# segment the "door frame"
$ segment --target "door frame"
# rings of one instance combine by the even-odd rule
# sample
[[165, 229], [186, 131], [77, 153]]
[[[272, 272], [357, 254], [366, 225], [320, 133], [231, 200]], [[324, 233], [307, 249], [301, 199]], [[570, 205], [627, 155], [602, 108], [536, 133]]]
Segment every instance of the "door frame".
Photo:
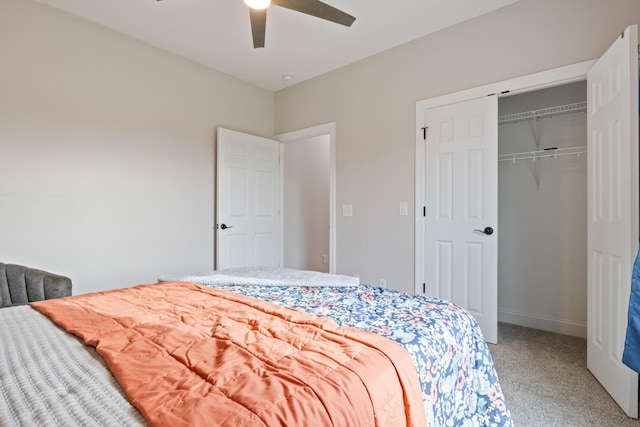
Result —
[[[330, 145], [330, 167], [329, 176], [330, 180], [329, 199], [329, 273], [336, 274], [336, 260], [337, 256], [336, 251], [336, 151], [335, 147], [336, 137], [336, 122], [332, 122], [277, 135], [273, 138], [281, 142], [280, 151], [280, 156], [281, 160], [280, 165], [281, 170], [280, 175], [284, 177], [284, 163], [283, 159], [284, 143], [293, 142], [304, 140], [319, 136], [329, 135]], [[284, 211], [284, 197], [280, 199], [280, 212]], [[284, 230], [283, 215], [280, 214], [281, 230]], [[281, 194], [284, 196], [284, 182], [281, 178]], [[284, 259], [284, 248], [282, 245], [281, 250], [282, 250], [281, 259]]]
[[425, 192], [425, 143], [423, 138], [424, 116], [425, 110], [496, 94], [500, 97], [510, 95], [586, 80], [588, 71], [597, 60], [590, 60], [574, 64], [473, 88], [427, 99], [416, 102], [415, 155], [415, 210], [414, 214], [415, 224], [414, 249], [414, 287], [415, 293], [423, 293], [423, 285], [425, 281], [425, 266], [424, 259], [426, 251], [425, 244], [426, 225], [422, 210], [426, 203]]

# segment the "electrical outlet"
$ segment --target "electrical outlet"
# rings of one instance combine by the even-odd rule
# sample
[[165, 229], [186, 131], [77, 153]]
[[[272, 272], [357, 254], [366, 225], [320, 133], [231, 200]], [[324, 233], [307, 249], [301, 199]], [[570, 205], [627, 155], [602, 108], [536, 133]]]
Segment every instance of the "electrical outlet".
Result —
[[322, 258], [323, 265], [324, 264], [328, 264], [328, 257], [327, 255], [323, 255]]
[[387, 286], [386, 279], [381, 279], [383, 278], [379, 279], [379, 286], [383, 288], [386, 288]]

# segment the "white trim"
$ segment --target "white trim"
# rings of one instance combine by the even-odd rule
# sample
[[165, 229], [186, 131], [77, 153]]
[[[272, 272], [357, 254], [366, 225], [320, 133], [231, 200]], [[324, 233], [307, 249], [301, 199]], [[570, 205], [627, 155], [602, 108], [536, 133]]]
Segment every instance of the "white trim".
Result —
[[280, 249], [280, 262], [279, 267], [284, 267], [284, 222], [283, 218], [284, 206], [284, 144], [276, 137], [275, 139], [279, 141], [279, 155], [280, 177], [280, 197], [279, 216], [280, 238], [281, 242]]
[[[330, 222], [329, 237], [329, 272], [335, 274], [336, 272], [336, 185], [336, 122], [332, 122], [277, 135], [274, 138], [282, 144], [301, 140], [323, 135], [330, 135], [330, 199], [329, 218]], [[281, 161], [281, 176], [284, 176], [284, 161]], [[282, 213], [284, 206], [284, 198], [282, 196], [280, 210]], [[285, 183], [281, 179], [281, 193], [284, 194], [283, 188]], [[283, 219], [281, 214], [281, 227], [284, 231]], [[283, 145], [281, 145], [281, 159], [283, 159]], [[282, 250], [283, 252], [282, 259], [284, 259], [284, 244]]]
[[575, 336], [586, 339], [587, 335], [587, 323], [558, 318], [535, 315], [524, 313], [505, 310], [498, 310], [498, 321], [500, 322], [518, 325], [530, 328], [538, 329], [565, 335]]
[[591, 60], [579, 63], [498, 82], [466, 90], [418, 101], [416, 103], [415, 194], [415, 225], [414, 248], [414, 289], [416, 293], [422, 293], [424, 278], [424, 236], [425, 230], [424, 217], [422, 212], [425, 205], [425, 188], [424, 184], [425, 168], [425, 149], [422, 130], [424, 123], [424, 111], [428, 109], [470, 100], [490, 95], [498, 94], [499, 97], [512, 95], [585, 80], [588, 71], [596, 61]]
[[485, 96], [496, 94], [501, 96], [518, 94], [579, 81], [585, 80], [587, 72], [594, 64], [596, 60], [590, 60], [579, 63], [545, 71], [519, 77], [461, 91], [443, 95], [436, 97], [418, 101], [416, 103], [417, 108], [421, 110], [442, 106]]

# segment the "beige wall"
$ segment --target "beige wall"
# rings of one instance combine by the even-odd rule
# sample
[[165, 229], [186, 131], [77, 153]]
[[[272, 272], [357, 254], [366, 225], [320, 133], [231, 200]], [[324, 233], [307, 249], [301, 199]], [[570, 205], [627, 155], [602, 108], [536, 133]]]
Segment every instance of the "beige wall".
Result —
[[0, 261], [24, 264], [68, 275], [74, 280], [74, 294], [155, 281], [158, 274], [207, 270], [213, 268], [214, 228], [214, 163], [215, 129], [219, 126], [264, 136], [274, 135], [274, 94], [255, 87], [30, 0], [0, 0]]
[[[153, 281], [159, 273], [205, 270], [213, 266], [214, 158], [215, 127], [221, 126], [267, 137], [327, 122], [337, 122], [337, 272], [360, 275], [363, 282], [376, 283], [384, 277], [392, 289], [413, 290], [413, 230], [415, 101], [598, 57], [628, 24], [640, 22], [640, 3], [636, 0], [527, 0], [407, 44], [282, 91], [273, 94], [29, 0], [0, 0], [0, 261], [28, 264], [72, 276], [76, 293]], [[342, 204], [353, 204], [354, 217], [340, 216]], [[410, 216], [398, 216], [398, 204], [409, 201]]]
[[[640, 22], [640, 2], [636, 0], [522, 0], [515, 4], [380, 54], [276, 93], [276, 133], [284, 133], [326, 122], [336, 122], [337, 188], [337, 273], [360, 274], [362, 282], [376, 284], [379, 278], [385, 278], [390, 288], [413, 291], [414, 271], [414, 193], [415, 101], [599, 57], [627, 25]], [[409, 200], [411, 216], [398, 216], [398, 203]], [[353, 217], [341, 217], [342, 204], [353, 204]]]

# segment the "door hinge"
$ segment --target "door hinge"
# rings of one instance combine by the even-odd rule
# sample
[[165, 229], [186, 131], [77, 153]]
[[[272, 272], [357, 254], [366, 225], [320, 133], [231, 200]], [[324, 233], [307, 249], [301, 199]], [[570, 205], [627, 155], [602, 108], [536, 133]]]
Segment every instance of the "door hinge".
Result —
[[426, 217], [426, 206], [423, 206], [423, 217]]
[[426, 283], [423, 283], [423, 293], [426, 293]]
[[423, 132], [423, 140], [427, 141], [426, 140], [427, 136], [427, 132], [428, 126], [426, 126], [421, 128]]

